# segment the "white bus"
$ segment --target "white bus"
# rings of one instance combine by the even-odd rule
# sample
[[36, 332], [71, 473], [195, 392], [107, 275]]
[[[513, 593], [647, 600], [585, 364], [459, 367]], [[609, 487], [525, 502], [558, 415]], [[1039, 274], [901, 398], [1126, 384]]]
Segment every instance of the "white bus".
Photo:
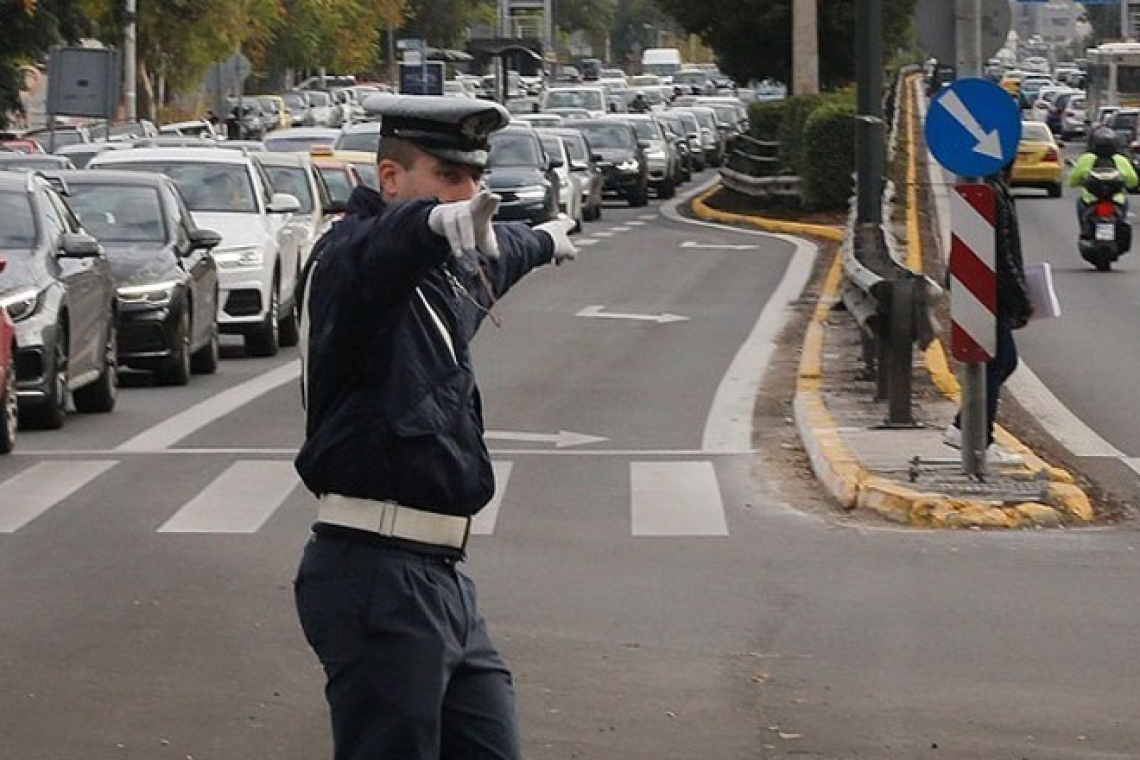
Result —
[[1140, 106], [1140, 42], [1118, 42], [1105, 44], [1088, 49], [1087, 113], [1096, 114], [1101, 106], [1135, 107]]

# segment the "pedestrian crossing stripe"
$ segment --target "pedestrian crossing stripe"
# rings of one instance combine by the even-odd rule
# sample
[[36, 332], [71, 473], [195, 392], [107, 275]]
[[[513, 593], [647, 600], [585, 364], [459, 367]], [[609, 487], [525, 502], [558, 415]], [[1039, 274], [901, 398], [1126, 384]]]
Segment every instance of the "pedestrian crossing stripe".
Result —
[[[630, 531], [633, 537], [699, 537], [728, 536], [728, 528], [714, 466], [711, 461], [673, 461], [665, 462], [629, 462]], [[301, 484], [290, 461], [262, 460], [235, 460], [173, 513], [156, 531], [165, 534], [256, 534], [293, 495]], [[12, 534], [63, 502], [118, 464], [119, 460], [42, 461], [0, 483], [0, 534]], [[514, 462], [506, 460], [493, 460], [496, 489], [491, 501], [472, 519], [472, 535], [491, 536], [498, 527], [514, 470]]]

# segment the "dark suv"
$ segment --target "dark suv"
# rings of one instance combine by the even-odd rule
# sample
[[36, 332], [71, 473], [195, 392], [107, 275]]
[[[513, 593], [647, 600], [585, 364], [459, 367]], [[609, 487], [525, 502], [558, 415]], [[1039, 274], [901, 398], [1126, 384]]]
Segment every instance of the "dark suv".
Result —
[[625, 197], [631, 206], [645, 206], [648, 202], [649, 178], [648, 163], [643, 149], [639, 143], [636, 131], [630, 123], [613, 119], [577, 120], [568, 122], [566, 126], [579, 130], [585, 135], [594, 155], [595, 160], [605, 176], [605, 191]]
[[6, 309], [17, 328], [17, 384], [21, 423], [55, 429], [63, 426], [69, 394], [79, 412], [109, 412], [115, 407], [117, 378], [115, 312], [116, 308], [115, 285], [101, 245], [87, 233], [59, 193], [43, 176], [33, 173], [0, 173], [0, 247], [4, 252], [8, 264], [0, 276], [0, 307]]

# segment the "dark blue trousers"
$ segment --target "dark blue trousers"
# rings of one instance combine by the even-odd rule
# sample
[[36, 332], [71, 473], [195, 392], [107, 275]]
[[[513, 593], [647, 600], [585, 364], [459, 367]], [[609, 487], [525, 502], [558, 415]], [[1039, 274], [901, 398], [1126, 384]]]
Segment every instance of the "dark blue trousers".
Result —
[[[1019, 360], [1011, 326], [1008, 319], [999, 316], [996, 326], [996, 345], [994, 357], [986, 364], [986, 394], [987, 446], [993, 442], [993, 433], [997, 415], [1001, 387], [1008, 378], [1016, 370]], [[960, 428], [960, 411], [954, 420], [954, 426]]]
[[459, 572], [453, 559], [332, 536], [317, 535], [305, 548], [295, 583], [296, 606], [305, 635], [323, 665], [327, 677], [326, 696], [330, 706], [336, 760], [518, 760], [520, 756], [512, 677], [489, 639], [484, 620], [477, 610], [474, 582]]

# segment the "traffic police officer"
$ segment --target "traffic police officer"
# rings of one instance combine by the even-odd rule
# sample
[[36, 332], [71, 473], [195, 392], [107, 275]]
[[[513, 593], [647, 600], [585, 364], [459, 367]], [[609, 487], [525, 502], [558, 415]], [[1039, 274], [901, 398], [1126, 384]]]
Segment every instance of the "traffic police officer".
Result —
[[473, 377], [470, 342], [499, 297], [533, 268], [577, 255], [567, 235], [572, 223], [564, 218], [535, 227], [491, 223], [499, 198], [479, 189], [490, 133], [506, 125], [510, 115], [496, 103], [416, 95], [391, 99], [382, 112], [377, 168], [381, 194], [361, 186], [352, 191], [346, 215], [318, 243], [308, 266], [302, 329], [307, 433], [295, 465], [306, 486], [319, 498], [318, 515], [294, 582], [302, 629], [326, 671], [336, 760], [516, 760], [520, 755], [511, 676], [489, 638], [471, 580], [459, 571], [472, 517], [494, 493], [493, 471], [485, 442], [480, 396]]

